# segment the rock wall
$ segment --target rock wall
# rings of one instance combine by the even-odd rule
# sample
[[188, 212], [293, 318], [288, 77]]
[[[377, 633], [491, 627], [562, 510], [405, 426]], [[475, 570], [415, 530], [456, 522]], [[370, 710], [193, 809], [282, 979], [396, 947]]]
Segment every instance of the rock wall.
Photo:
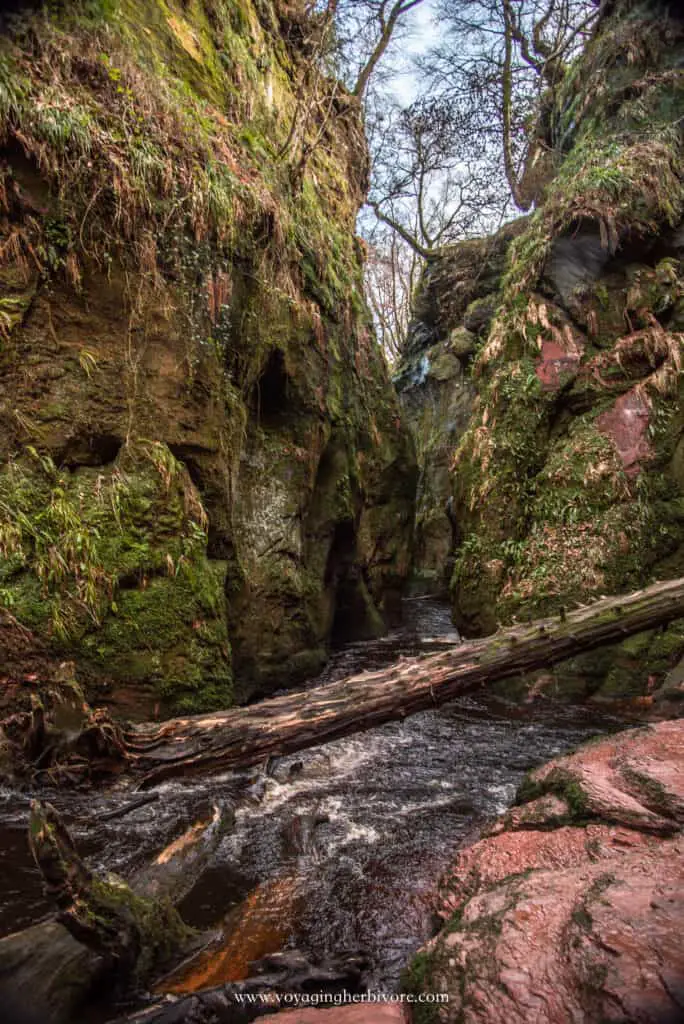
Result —
[[[536, 188], [536, 211], [520, 223], [506, 251], [502, 276], [496, 256], [487, 263], [496, 283], [495, 314], [471, 365], [471, 386], [476, 392], [468, 425], [448, 455], [449, 497], [455, 537], [451, 589], [455, 621], [467, 636], [487, 633], [515, 617], [559, 612], [565, 604], [638, 588], [653, 578], [677, 577], [684, 569], [684, 420], [681, 366], [684, 318], [682, 143], [684, 28], [677, 6], [660, 0], [618, 0], [603, 6], [597, 33], [546, 99], [530, 152], [528, 182]], [[540, 681], [578, 695], [618, 696], [647, 694], [684, 651], [684, 626], [677, 622], [667, 630], [641, 635], [620, 646], [564, 665]], [[441, 303], [439, 337], [460, 339], [467, 314], [459, 301], [462, 277], [457, 249], [428, 272], [427, 293], [439, 273], [447, 295], [450, 276], [457, 301]]]
[[[0, 602], [19, 624], [35, 632], [58, 656], [76, 659], [80, 679], [133, 714], [214, 707], [303, 677], [321, 667], [331, 638], [376, 635], [395, 612], [409, 559], [416, 458], [364, 307], [355, 218], [367, 184], [367, 153], [358, 107], [340, 86], [313, 72], [304, 3], [263, 0], [86, 0], [73, 4], [16, 4], [4, 21], [0, 53]], [[303, 113], [315, 88], [330, 113], [324, 123]]]
[[419, 469], [412, 574], [412, 589], [430, 593], [447, 594], [454, 565], [454, 552], [460, 541], [459, 524], [453, 512], [452, 479], [452, 456], [471, 419], [476, 392], [471, 372], [476, 353], [486, 339], [499, 299], [507, 248], [524, 226], [524, 218], [505, 226], [494, 236], [455, 243], [426, 265], [418, 287], [406, 344], [393, 378], [416, 446]]

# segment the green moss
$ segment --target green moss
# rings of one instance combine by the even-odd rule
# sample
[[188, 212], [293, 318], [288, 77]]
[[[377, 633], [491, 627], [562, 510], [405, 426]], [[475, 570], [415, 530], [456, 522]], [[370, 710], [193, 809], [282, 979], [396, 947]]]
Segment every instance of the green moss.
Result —
[[615, 883], [615, 875], [607, 872], [598, 876], [592, 883], [584, 895], [580, 903], [575, 906], [571, 915], [574, 922], [582, 932], [587, 933], [591, 932], [593, 925], [593, 920], [591, 912], [591, 905], [601, 899], [604, 892]]
[[[401, 976], [401, 991], [416, 996], [429, 992], [434, 992], [434, 954], [423, 951], [419, 951]], [[437, 1004], [427, 1003], [413, 1003], [412, 1008], [412, 1018], [416, 1024], [435, 1024], [439, 1019], [439, 1012]]]
[[134, 921], [140, 946], [140, 955], [136, 962], [136, 977], [142, 982], [154, 967], [161, 964], [180, 949], [193, 935], [192, 930], [184, 923], [171, 903], [165, 900], [139, 896], [122, 880], [112, 873], [105, 877], [93, 876], [91, 884], [92, 903], [87, 912], [93, 915], [98, 934], [106, 934], [110, 930], [115, 934], [122, 917], [129, 923]]
[[517, 788], [514, 800], [515, 805], [520, 805], [532, 802], [544, 795], [547, 791], [542, 783], [534, 779], [530, 771]]
[[226, 629], [223, 589], [224, 565], [206, 559], [206, 517], [198, 496], [184, 471], [164, 445], [147, 443], [123, 450], [109, 474], [86, 469], [74, 474], [58, 471], [50, 459], [35, 452], [29, 461], [10, 463], [0, 477], [0, 580], [2, 595], [18, 619], [43, 634], [60, 649], [79, 652], [108, 675], [125, 679], [127, 675], [155, 683], [161, 696], [169, 705], [196, 710], [231, 704], [230, 651]]
[[[0, 135], [20, 132], [25, 150], [36, 155], [60, 197], [65, 255], [83, 249], [106, 260], [116, 253], [125, 264], [136, 254], [144, 261], [149, 255], [149, 231], [160, 241], [165, 272], [183, 272], [192, 243], [211, 242], [224, 257], [252, 255], [255, 245], [268, 251], [282, 278], [290, 280], [295, 266], [302, 265], [305, 285], [327, 311], [334, 313], [341, 302], [360, 294], [359, 264], [351, 227], [358, 195], [350, 185], [347, 165], [324, 147], [316, 146], [309, 173], [304, 176], [301, 190], [292, 190], [279, 151], [288, 138], [296, 103], [291, 84], [291, 57], [278, 38], [267, 33], [250, 4], [160, 4], [153, 0], [138, 4], [123, 0], [88, 16], [86, 9], [54, 8], [31, 25], [41, 41], [40, 55], [25, 59], [19, 75], [9, 39], [5, 53], [0, 46]], [[49, 242], [34, 236], [30, 245], [55, 270], [60, 262], [49, 259]], [[109, 222], [112, 201], [118, 206], [115, 232]], [[78, 53], [78, 72], [66, 55]], [[45, 78], [43, 60], [53, 71]], [[261, 238], [266, 224], [270, 239]]]
[[584, 904], [574, 908], [571, 916], [574, 923], [583, 931], [587, 933], [591, 931], [593, 920], [589, 912]]
[[535, 780], [532, 773], [528, 774], [518, 788], [514, 802], [519, 805], [533, 801], [549, 793], [554, 794], [564, 800], [568, 807], [568, 814], [567, 821], [578, 822], [585, 820], [590, 813], [587, 796], [579, 781], [571, 774], [560, 768], [555, 768], [541, 780]]
[[[28, 159], [12, 159], [3, 179], [9, 194], [27, 196], [41, 215], [29, 217], [18, 203], [10, 211], [22, 257], [0, 274], [13, 297], [25, 266], [40, 280], [34, 321], [12, 325], [6, 365], [20, 348], [32, 374], [54, 359], [63, 375], [49, 379], [38, 411], [24, 393], [5, 451], [20, 453], [27, 442], [71, 463], [98, 458], [80, 451], [104, 419], [114, 435], [147, 450], [137, 462], [37, 469], [26, 455], [11, 458], [0, 483], [8, 507], [1, 596], [54, 647], [81, 655], [92, 675], [134, 680], [169, 704], [196, 709], [228, 702], [231, 664], [223, 619], [227, 618], [244, 666], [296, 678], [320, 664], [334, 611], [334, 589], [309, 551], [292, 555], [269, 543], [283, 524], [274, 508], [265, 545], [254, 543], [260, 524], [259, 477], [279, 482], [291, 522], [305, 518], [321, 448], [333, 429], [349, 457], [321, 516], [322, 551], [338, 521], [364, 525], [356, 562], [369, 568], [358, 596], [373, 633], [382, 628], [377, 611], [388, 579], [405, 574], [412, 484], [410, 453], [363, 299], [361, 248], [353, 238], [366, 157], [359, 106], [324, 77], [318, 84], [321, 111], [335, 98], [335, 110], [322, 137], [315, 117], [297, 146], [317, 142], [305, 168], [286, 147], [306, 58], [280, 25], [270, 2], [246, 0], [117, 0], [111, 5], [56, 4], [23, 13], [0, 43], [0, 135], [14, 152], [17, 139]], [[267, 422], [259, 407], [259, 383], [274, 349], [283, 355], [287, 400], [279, 422]], [[227, 614], [221, 584], [222, 565], [207, 558], [207, 522], [187, 475], [158, 441], [157, 431], [187, 456], [211, 518], [212, 546], [231, 559]], [[73, 430], [66, 426], [64, 409], [77, 410]], [[18, 511], [25, 515], [18, 536], [10, 533]]]
[[[454, 463], [455, 514], [466, 540], [458, 552], [452, 586], [457, 621], [466, 628], [489, 629], [515, 615], [544, 614], [593, 595], [639, 587], [656, 566], [660, 575], [676, 575], [684, 545], [677, 487], [673, 487], [681, 429], [680, 345], [672, 321], [682, 297], [681, 266], [671, 257], [648, 262], [652, 243], [680, 222], [683, 210], [681, 142], [677, 126], [684, 110], [684, 94], [674, 73], [684, 49], [679, 28], [653, 9], [640, 6], [612, 17], [551, 97], [550, 143], [557, 146], [557, 170], [536, 210], [508, 248], [499, 310], [472, 369], [479, 396], [477, 411], [458, 448]], [[626, 238], [632, 248], [642, 245], [645, 262], [620, 267], [609, 263], [603, 276], [563, 310], [561, 296], [551, 301], [548, 258], [555, 240], [592, 228], [608, 253], [615, 253]], [[650, 409], [648, 435], [653, 455], [643, 457], [640, 474], [623, 468], [621, 456], [599, 416], [613, 407], [615, 398], [638, 383]], [[555, 388], [542, 389], [535, 373], [543, 340], [585, 348], [580, 366]], [[657, 356], [652, 331], [660, 331]]]

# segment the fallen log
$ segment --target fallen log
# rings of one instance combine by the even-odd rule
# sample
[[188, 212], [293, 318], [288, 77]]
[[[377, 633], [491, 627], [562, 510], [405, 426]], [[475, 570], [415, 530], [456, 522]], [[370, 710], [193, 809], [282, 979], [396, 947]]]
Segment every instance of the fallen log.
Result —
[[400, 660], [385, 669], [364, 673], [309, 690], [291, 693], [242, 708], [129, 727], [122, 738], [128, 757], [128, 769], [140, 777], [139, 787], [148, 788], [170, 778], [226, 770], [258, 764], [272, 756], [282, 756], [434, 707], [486, 684], [559, 662], [569, 657], [684, 616], [684, 578], [658, 583], [629, 595], [606, 598], [561, 615], [507, 628], [480, 640], [455, 646], [437, 654]]
[[48, 895], [58, 908], [57, 917], [0, 939], [0, 1002], [11, 1024], [70, 1024], [84, 1001], [104, 984], [123, 982], [132, 975], [141, 981], [155, 969], [196, 949], [197, 938], [181, 919], [175, 907], [201, 875], [226, 828], [232, 823], [232, 810], [212, 807], [194, 825], [160, 852], [154, 860], [128, 882], [112, 874], [95, 875], [81, 859], [66, 826], [53, 807], [36, 801], [32, 805], [28, 839]]
[[69, 832], [57, 811], [49, 804], [32, 801], [29, 827], [29, 842], [34, 859], [43, 877], [45, 893], [59, 909], [58, 919], [76, 940], [111, 962], [116, 973], [127, 974], [140, 967], [143, 971], [189, 940], [189, 931], [169, 901], [151, 897], [133, 890], [126, 882], [114, 875], [100, 876], [93, 873], [79, 856]]

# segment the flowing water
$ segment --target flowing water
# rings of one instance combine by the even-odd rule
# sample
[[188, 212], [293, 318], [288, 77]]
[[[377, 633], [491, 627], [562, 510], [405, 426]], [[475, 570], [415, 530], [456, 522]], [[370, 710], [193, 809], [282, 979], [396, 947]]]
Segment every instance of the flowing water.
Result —
[[[79, 846], [93, 865], [130, 875], [197, 818], [198, 807], [209, 802], [231, 802], [236, 810], [235, 825], [223, 838], [207, 870], [181, 906], [187, 921], [202, 928], [213, 926], [233, 908], [229, 974], [209, 977], [212, 982], [245, 976], [248, 962], [280, 948], [295, 948], [317, 959], [344, 952], [363, 954], [367, 961], [366, 985], [395, 991], [403, 967], [434, 928], [431, 896], [461, 843], [475, 835], [479, 826], [508, 806], [525, 771], [620, 723], [589, 708], [561, 706], [546, 698], [521, 708], [481, 693], [391, 724], [276, 761], [263, 773], [245, 772], [160, 786], [160, 800], [108, 823], [98, 817], [131, 799], [125, 788], [104, 793], [45, 793], [66, 815]], [[29, 792], [0, 791], [0, 935], [30, 924], [48, 911], [26, 849], [25, 831]], [[349, 645], [335, 654], [315, 685], [455, 640], [447, 608], [430, 600], [406, 602], [406, 626], [386, 640]]]

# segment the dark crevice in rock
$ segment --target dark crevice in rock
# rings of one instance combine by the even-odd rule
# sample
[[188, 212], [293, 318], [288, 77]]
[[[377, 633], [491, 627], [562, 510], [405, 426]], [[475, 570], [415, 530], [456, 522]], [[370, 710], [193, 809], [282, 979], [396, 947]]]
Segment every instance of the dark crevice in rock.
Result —
[[284, 353], [279, 349], [274, 349], [269, 355], [266, 365], [253, 388], [250, 398], [250, 407], [259, 424], [266, 428], [276, 428], [285, 424], [288, 417], [288, 376], [286, 371]]
[[112, 464], [116, 459], [123, 445], [123, 440], [116, 435], [105, 433], [74, 437], [67, 444], [59, 456], [57, 462], [71, 469], [81, 466], [106, 466]]
[[169, 449], [175, 458], [184, 465], [193, 483], [201, 493], [204, 491], [206, 484], [202, 470], [196, 454], [200, 449], [194, 449], [190, 446], [174, 444], [168, 444]]
[[326, 583], [335, 588], [335, 609], [330, 635], [331, 645], [336, 646], [355, 640], [371, 638], [383, 630], [378, 615], [368, 592], [362, 571], [356, 561], [356, 542], [354, 526], [350, 521], [337, 524], [326, 567]]
[[602, 243], [598, 227], [590, 222], [581, 222], [570, 229], [568, 233], [554, 240], [546, 269], [546, 276], [551, 282], [556, 293], [561, 297], [564, 307], [572, 306], [577, 289], [582, 289], [591, 285], [600, 277], [612, 255]]
[[348, 519], [336, 524], [327, 562], [324, 578], [325, 586], [337, 585], [341, 576], [343, 576], [348, 562], [354, 557], [356, 540], [354, 523]]
[[10, 25], [22, 15], [39, 10], [44, 4], [45, 0], [3, 0], [0, 10], [0, 29]]

